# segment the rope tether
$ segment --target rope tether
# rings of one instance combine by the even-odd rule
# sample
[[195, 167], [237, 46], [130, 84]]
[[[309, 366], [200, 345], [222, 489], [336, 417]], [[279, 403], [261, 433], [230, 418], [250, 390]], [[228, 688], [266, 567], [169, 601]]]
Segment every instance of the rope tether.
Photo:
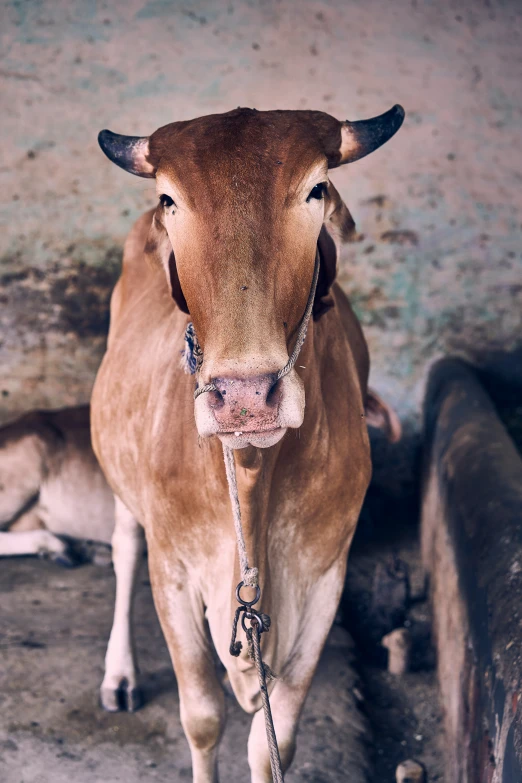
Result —
[[[267, 676], [274, 676], [262, 659], [259, 636], [270, 628], [270, 618], [252, 607], [261, 598], [261, 591], [258, 584], [258, 569], [249, 565], [242, 525], [234, 456], [234, 450], [223, 444], [223, 452], [227, 479], [236, 535], [241, 577], [241, 581], [236, 590], [236, 596], [240, 605], [235, 613], [230, 653], [236, 657], [240, 654], [242, 647], [241, 642], [236, 642], [236, 634], [239, 618], [242, 613], [242, 624], [247, 636], [249, 652], [254, 661], [258, 675], [264, 714], [272, 775], [274, 783], [284, 783], [283, 773], [270, 705], [266, 682]], [[317, 250], [311, 288], [293, 351], [286, 365], [277, 373], [276, 382], [286, 375], [293, 369], [305, 340], [309, 321], [312, 312], [319, 274], [320, 262], [319, 252]], [[256, 589], [256, 598], [249, 602], [241, 599], [241, 589], [245, 585]], [[197, 388], [194, 394], [194, 400], [203, 393], [218, 390], [213, 382]], [[189, 348], [198, 343], [192, 324], [189, 324], [190, 334], [186, 341]], [[201, 366], [203, 356], [199, 348], [197, 368]], [[247, 628], [245, 624], [246, 619], [250, 620], [251, 627]]]

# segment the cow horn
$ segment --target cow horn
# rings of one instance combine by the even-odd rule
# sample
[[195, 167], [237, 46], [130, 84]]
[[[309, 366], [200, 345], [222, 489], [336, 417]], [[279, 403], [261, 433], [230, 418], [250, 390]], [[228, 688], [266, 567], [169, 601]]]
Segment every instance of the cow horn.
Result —
[[150, 178], [155, 176], [155, 169], [148, 160], [149, 150], [149, 138], [122, 135], [114, 133], [106, 129], [100, 132], [98, 136], [98, 142], [102, 150], [111, 161], [128, 172], [138, 176]]
[[379, 116], [370, 119], [352, 122], [348, 121], [342, 123], [341, 134], [342, 138], [340, 151], [341, 157], [340, 164], [353, 162], [367, 155], [377, 149], [390, 139], [400, 129], [405, 116], [405, 112], [401, 105], [395, 105], [390, 110]]

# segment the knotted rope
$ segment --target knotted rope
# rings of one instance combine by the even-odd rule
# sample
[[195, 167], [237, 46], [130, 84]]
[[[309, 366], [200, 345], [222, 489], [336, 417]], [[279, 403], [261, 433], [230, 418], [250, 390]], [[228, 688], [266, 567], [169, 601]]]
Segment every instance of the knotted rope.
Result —
[[[224, 461], [235, 529], [241, 576], [242, 580], [236, 590], [236, 596], [240, 605], [235, 613], [230, 651], [232, 655], [238, 656], [242, 648], [241, 642], [236, 642], [237, 624], [242, 613], [242, 624], [246, 634], [250, 653], [253, 658], [257, 671], [264, 713], [271, 768], [274, 783], [284, 783], [283, 773], [270, 705], [266, 682], [267, 676], [274, 676], [267, 665], [263, 663], [260, 645], [260, 635], [270, 628], [270, 618], [254, 609], [252, 605], [259, 601], [261, 594], [258, 582], [258, 568], [249, 566], [242, 524], [234, 456], [234, 450], [223, 444]], [[320, 264], [319, 252], [317, 250], [312, 283], [306, 307], [301, 321], [293, 351], [286, 365], [277, 373], [276, 382], [288, 374], [294, 367], [306, 337], [309, 322], [313, 307], [319, 274]], [[203, 361], [203, 356], [192, 322], [187, 327], [185, 338], [184, 367], [192, 374], [198, 371]], [[256, 589], [256, 598], [250, 602], [241, 599], [241, 589], [244, 585]], [[218, 391], [216, 385], [212, 382], [195, 390], [194, 399], [205, 392]], [[246, 619], [250, 620], [251, 627], [247, 628], [245, 624]]]

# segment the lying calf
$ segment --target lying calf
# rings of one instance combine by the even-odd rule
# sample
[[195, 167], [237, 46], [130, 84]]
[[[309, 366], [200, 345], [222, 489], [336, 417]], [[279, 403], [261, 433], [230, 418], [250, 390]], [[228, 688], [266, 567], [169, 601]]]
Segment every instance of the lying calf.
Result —
[[107, 484], [92, 449], [90, 435], [90, 416], [89, 405], [53, 411], [32, 411], [0, 428], [0, 532], [0, 556], [43, 554], [64, 565], [73, 565], [75, 561], [75, 548], [60, 538], [92, 541], [110, 544], [114, 526], [114, 497]]

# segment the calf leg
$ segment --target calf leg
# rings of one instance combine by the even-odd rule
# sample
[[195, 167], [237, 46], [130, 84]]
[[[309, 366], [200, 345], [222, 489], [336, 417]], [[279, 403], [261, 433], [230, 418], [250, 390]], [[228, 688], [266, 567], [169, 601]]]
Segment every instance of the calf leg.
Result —
[[[303, 625], [302, 634], [296, 641], [284, 670], [276, 673], [278, 677], [270, 696], [271, 709], [283, 768], [286, 772], [291, 763], [295, 752], [295, 743], [299, 717], [326, 639], [334, 619], [342, 587], [345, 568], [343, 564], [331, 569], [315, 586], [314, 593], [308, 602], [305, 613], [306, 621]], [[272, 783], [272, 779], [266, 732], [264, 713], [262, 709], [255, 714], [251, 728], [248, 745], [248, 756], [253, 783]], [[273, 616], [271, 621], [277, 625], [277, 616]]]
[[68, 546], [59, 538], [46, 529], [36, 509], [33, 508], [20, 516], [9, 528], [8, 532], [0, 532], [0, 557], [7, 556], [39, 555], [49, 558], [61, 565], [70, 566], [74, 563], [68, 552]]
[[115, 527], [112, 539], [112, 556], [116, 577], [116, 591], [114, 617], [105, 660], [105, 673], [100, 692], [102, 706], [108, 711], [114, 712], [124, 709], [132, 712], [141, 705], [141, 698], [137, 683], [137, 671], [132, 632], [132, 606], [136, 580], [144, 547], [143, 529], [120, 500], [115, 498]]
[[0, 532], [0, 556], [37, 555], [48, 556], [53, 559], [59, 560], [61, 555], [66, 556], [67, 546], [57, 537], [45, 529], [38, 529], [34, 530]]
[[193, 783], [218, 783], [217, 753], [225, 722], [224, 692], [217, 675], [215, 661], [204, 615], [204, 606], [200, 593], [188, 583], [184, 570], [174, 557], [149, 549], [149, 565], [156, 608], [169, 649], [178, 683], [181, 722], [191, 751], [193, 771]]
[[46, 528], [45, 524], [42, 520], [38, 512], [36, 504], [34, 507], [22, 514], [13, 523], [8, 526], [9, 532], [20, 532], [27, 531], [42, 530]]

